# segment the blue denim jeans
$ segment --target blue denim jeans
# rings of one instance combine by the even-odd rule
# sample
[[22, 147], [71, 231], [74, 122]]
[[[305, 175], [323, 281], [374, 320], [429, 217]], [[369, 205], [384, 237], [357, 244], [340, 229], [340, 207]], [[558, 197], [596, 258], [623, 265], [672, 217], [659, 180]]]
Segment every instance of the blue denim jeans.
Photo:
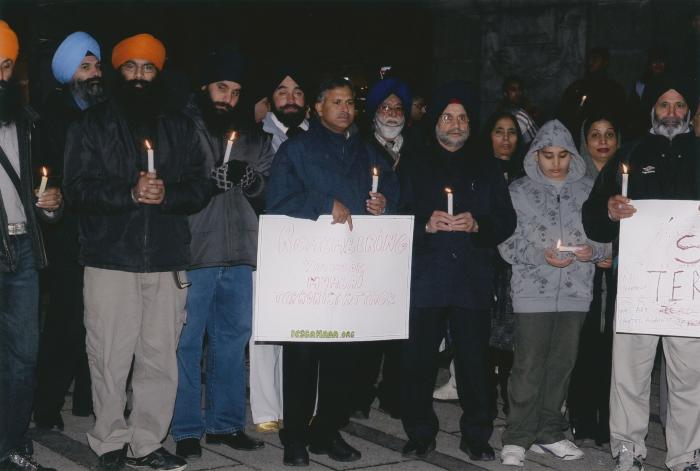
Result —
[[30, 235], [10, 236], [11, 251], [17, 262], [16, 272], [0, 273], [0, 461], [5, 458], [10, 450], [25, 446], [25, 434], [30, 420], [35, 386], [35, 374], [38, 350], [39, 332], [38, 298], [39, 294], [38, 278]]
[[[192, 282], [187, 299], [187, 320], [180, 337], [177, 353], [178, 363], [178, 388], [172, 424], [172, 435], [176, 441], [188, 438], [200, 438], [204, 433], [225, 434], [244, 430], [246, 419], [246, 387], [245, 348], [251, 335], [252, 313], [252, 268], [247, 266], [204, 268], [188, 271], [188, 280]], [[201, 362], [205, 332], [208, 338], [206, 365], [205, 412], [203, 418], [201, 407]]]

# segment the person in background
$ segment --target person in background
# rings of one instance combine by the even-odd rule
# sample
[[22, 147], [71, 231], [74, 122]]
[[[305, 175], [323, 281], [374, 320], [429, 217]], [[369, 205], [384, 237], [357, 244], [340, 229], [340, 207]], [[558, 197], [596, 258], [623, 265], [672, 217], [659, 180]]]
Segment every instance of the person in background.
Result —
[[522, 138], [522, 146], [527, 147], [535, 136], [539, 128], [535, 122], [533, 116], [534, 113], [531, 104], [524, 94], [524, 87], [522, 79], [516, 76], [510, 76], [505, 78], [502, 84], [502, 100], [498, 107], [499, 111], [507, 112], [515, 116]]

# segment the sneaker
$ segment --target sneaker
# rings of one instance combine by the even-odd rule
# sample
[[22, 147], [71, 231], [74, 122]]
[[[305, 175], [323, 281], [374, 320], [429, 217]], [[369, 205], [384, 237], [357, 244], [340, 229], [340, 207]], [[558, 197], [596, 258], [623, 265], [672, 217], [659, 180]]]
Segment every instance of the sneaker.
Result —
[[434, 390], [433, 394], [433, 398], [437, 400], [444, 401], [449, 401], [458, 400], [458, 394], [456, 386], [453, 381], [449, 381], [442, 386]]
[[503, 465], [510, 466], [514, 466], [523, 467], [525, 459], [525, 448], [515, 445], [504, 445], [501, 454], [501, 461]]
[[643, 458], [640, 456], [635, 456], [627, 447], [623, 446], [622, 447], [617, 457], [615, 457], [616, 465], [614, 471], [643, 471]]
[[137, 458], [126, 458], [126, 464], [130, 467], [138, 469], [149, 469], [167, 471], [183, 471], [187, 466], [187, 462], [183, 459], [168, 452], [165, 448], [162, 447], [143, 457]]
[[31, 455], [19, 450], [14, 450], [9, 453], [6, 459], [0, 462], [0, 470], [5, 471], [56, 471], [55, 469], [43, 467], [36, 462]]
[[558, 458], [566, 461], [571, 460], [575, 460], [583, 458], [584, 452], [580, 449], [572, 442], [566, 439], [554, 443], [548, 444], [534, 444], [530, 447], [530, 451], [540, 454], [548, 453]]

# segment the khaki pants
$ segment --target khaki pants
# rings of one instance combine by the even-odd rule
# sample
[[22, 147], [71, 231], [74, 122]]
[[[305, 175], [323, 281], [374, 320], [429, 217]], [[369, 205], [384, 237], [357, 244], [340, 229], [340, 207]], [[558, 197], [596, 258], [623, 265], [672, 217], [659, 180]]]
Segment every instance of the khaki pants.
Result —
[[[96, 421], [93, 429], [87, 433], [89, 445], [98, 456], [129, 444], [129, 456], [142, 457], [161, 447], [161, 441], [165, 438], [171, 421], [177, 388], [178, 373], [176, 355], [177, 342], [185, 317], [186, 289], [177, 288], [172, 272], [146, 273], [135, 273], [86, 267], [84, 281], [86, 344], [92, 382], [93, 404]], [[133, 408], [128, 420], [123, 419], [126, 402], [126, 383], [133, 358], [134, 365], [132, 378]]]
[[271, 421], [277, 421], [283, 419], [282, 372], [282, 352], [283, 346], [275, 344], [257, 343], [251, 338], [249, 345], [250, 375], [250, 401], [253, 423], [258, 424]]
[[667, 450], [666, 464], [669, 468], [692, 459], [694, 451], [700, 448], [700, 360], [700, 339], [680, 337], [661, 337], [652, 335], [614, 334], [610, 407], [611, 449], [613, 456], [617, 456], [623, 446], [638, 456], [646, 457], [646, 447], [644, 441], [648, 430], [650, 385], [652, 372], [658, 341], [662, 338], [667, 367], [668, 395], [668, 409], [666, 423], [666, 434]]

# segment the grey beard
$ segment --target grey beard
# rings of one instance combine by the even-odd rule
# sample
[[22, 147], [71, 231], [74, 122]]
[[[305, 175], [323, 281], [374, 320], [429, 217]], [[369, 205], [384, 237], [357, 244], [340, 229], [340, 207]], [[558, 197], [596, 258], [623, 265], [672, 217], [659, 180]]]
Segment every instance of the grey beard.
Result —
[[448, 132], [441, 132], [436, 128], [436, 136], [439, 142], [449, 147], [457, 147], [461, 148], [465, 143], [469, 137], [469, 129], [466, 130], [463, 136], [456, 138], [449, 135]]
[[388, 125], [383, 123], [375, 117], [374, 122], [375, 129], [378, 134], [383, 138], [388, 141], [392, 141], [401, 134], [404, 126], [405, 120], [397, 125]]
[[672, 140], [675, 136], [689, 132], [690, 128], [690, 113], [687, 113], [685, 120], [670, 120], [668, 119], [664, 122], [656, 117], [653, 108], [651, 112], [652, 127], [650, 131], [653, 134], [660, 135]]

